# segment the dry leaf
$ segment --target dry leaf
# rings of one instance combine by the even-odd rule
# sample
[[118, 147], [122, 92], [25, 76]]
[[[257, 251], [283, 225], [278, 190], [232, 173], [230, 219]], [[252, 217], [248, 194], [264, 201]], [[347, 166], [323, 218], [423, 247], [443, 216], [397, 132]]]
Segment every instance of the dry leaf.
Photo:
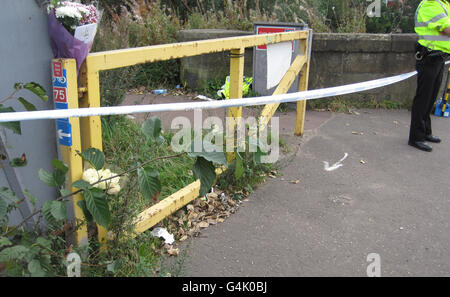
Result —
[[191, 212], [188, 216], [189, 221], [190, 220], [195, 219], [199, 216], [198, 215], [196, 212]]
[[188, 204], [190, 205], [187, 205], [187, 210], [190, 211], [194, 211], [194, 206], [192, 204]]
[[201, 221], [203, 222], [200, 222], [197, 226], [201, 228], [205, 228], [209, 227], [209, 223], [205, 221]]
[[182, 242], [188, 239], [188, 237], [189, 236], [185, 235], [183, 236], [178, 240], [181, 242]]
[[300, 180], [295, 180], [291, 181], [292, 184], [296, 184], [300, 183]]
[[167, 250], [167, 253], [171, 256], [178, 256], [179, 252], [179, 249], [177, 248], [172, 248], [171, 246], [171, 248]]
[[211, 193], [207, 194], [208, 198], [211, 199], [216, 199], [218, 196], [218, 194], [214, 193]]
[[360, 162], [361, 164], [365, 164], [367, 163], [363, 160], [361, 160]]

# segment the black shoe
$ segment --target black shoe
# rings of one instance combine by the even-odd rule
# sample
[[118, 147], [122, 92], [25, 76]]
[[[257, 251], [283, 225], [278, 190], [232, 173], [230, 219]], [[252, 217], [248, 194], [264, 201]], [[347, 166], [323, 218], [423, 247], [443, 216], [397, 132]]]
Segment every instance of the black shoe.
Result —
[[431, 152], [433, 148], [424, 141], [419, 141], [411, 142], [412, 141], [408, 142], [409, 145], [417, 148], [424, 151]]
[[431, 135], [427, 135], [426, 137], [425, 135], [425, 140], [433, 143], [440, 143], [441, 141], [442, 140], [438, 137]]

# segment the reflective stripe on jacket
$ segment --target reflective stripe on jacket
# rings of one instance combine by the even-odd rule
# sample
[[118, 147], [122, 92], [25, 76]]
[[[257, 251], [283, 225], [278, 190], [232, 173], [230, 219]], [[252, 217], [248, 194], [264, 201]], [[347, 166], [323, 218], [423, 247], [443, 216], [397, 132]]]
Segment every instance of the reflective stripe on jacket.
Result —
[[450, 19], [449, 15], [450, 11], [450, 5], [447, 1], [441, 0], [423, 0], [419, 5], [416, 11], [415, 20], [415, 31], [419, 36], [419, 44], [433, 50], [438, 50], [446, 53], [450, 53], [450, 36], [443, 35], [442, 31], [446, 28], [450, 26]]

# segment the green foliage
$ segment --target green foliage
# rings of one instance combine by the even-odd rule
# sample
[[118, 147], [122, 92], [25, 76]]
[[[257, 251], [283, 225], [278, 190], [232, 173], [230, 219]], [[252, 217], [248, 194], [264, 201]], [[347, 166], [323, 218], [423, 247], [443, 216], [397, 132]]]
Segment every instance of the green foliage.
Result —
[[142, 131], [145, 136], [151, 141], [154, 141], [160, 145], [160, 144], [164, 143], [165, 139], [164, 138], [161, 134], [162, 129], [161, 126], [161, 121], [160, 119], [156, 117], [152, 117], [146, 121], [142, 124]]
[[7, 211], [7, 204], [5, 200], [2, 200], [4, 199], [0, 197], [0, 221], [1, 221], [6, 217]]
[[[36, 106], [31, 103], [22, 97], [16, 98], [15, 96], [19, 91], [23, 90], [27, 90], [35, 95], [43, 101], [46, 102], [48, 101], [48, 97], [43, 87], [35, 82], [30, 82], [25, 84], [21, 83], [14, 83], [14, 90], [11, 95], [4, 99], [0, 101], [0, 113], [15, 112], [15, 110], [11, 107], [7, 107], [2, 104], [10, 100], [16, 100], [20, 102], [27, 111], [31, 111], [36, 110]], [[0, 123], [0, 125], [12, 131], [16, 134], [21, 134], [21, 129], [20, 122], [8, 122], [4, 123]]]
[[60, 205], [60, 201], [47, 201], [43, 204], [42, 209], [42, 213], [47, 222], [50, 224], [50, 227], [56, 229], [61, 227], [65, 218], [65, 212], [63, 216], [63, 210]]
[[240, 199], [246, 193], [251, 193], [257, 185], [264, 181], [266, 175], [275, 169], [273, 164], [261, 163], [261, 158], [264, 154], [258, 146], [256, 152], [249, 152], [248, 147], [247, 147], [245, 152], [235, 151], [235, 158], [228, 166], [228, 170], [221, 174], [218, 179], [217, 184], [219, 188], [225, 191], [229, 191], [235, 198]]
[[373, 97], [369, 97], [364, 99], [356, 100], [352, 99], [352, 97], [344, 96], [339, 96], [317, 100], [313, 100], [307, 101], [307, 108], [315, 110], [327, 110], [335, 112], [348, 112], [353, 109], [370, 108], [395, 109], [408, 108], [410, 103], [402, 103], [391, 100], [385, 99], [377, 99]]
[[[0, 123], [0, 126], [2, 126], [12, 131], [16, 134], [21, 134], [21, 129], [20, 122], [14, 121], [16, 122], [4, 122]], [[0, 104], [0, 113], [12, 112], [16, 112], [15, 111], [12, 107], [6, 107]]]
[[85, 161], [89, 162], [89, 163], [94, 169], [98, 170], [102, 169], [105, 163], [105, 157], [103, 152], [95, 148], [91, 148], [82, 152], [80, 155]]
[[68, 170], [68, 167], [62, 162], [58, 160], [52, 160], [52, 165], [54, 169], [53, 173], [51, 173], [43, 169], [40, 169], [38, 173], [39, 175], [40, 180], [50, 187], [57, 187], [60, 191], [64, 186], [66, 178], [66, 174]]
[[111, 220], [111, 215], [108, 202], [106, 199], [106, 195], [105, 192], [97, 188], [92, 188], [83, 191], [83, 195], [86, 202], [87, 209], [95, 222], [103, 227], [107, 228]]
[[[159, 1], [153, 1], [142, 7], [132, 1], [119, 1], [106, 4], [106, 11], [111, 17], [102, 20], [92, 50], [94, 52], [171, 43], [177, 42], [176, 36], [181, 26], [175, 14], [171, 14]], [[127, 90], [140, 87], [151, 88], [157, 88], [161, 86], [174, 87], [179, 83], [180, 61], [175, 59], [173, 60], [150, 63], [119, 69], [101, 72], [100, 76], [101, 96], [102, 106], [115, 106], [121, 103]], [[120, 9], [120, 4], [124, 4], [129, 10]]]
[[139, 186], [143, 197], [149, 201], [157, 201], [158, 196], [161, 191], [161, 182], [159, 178], [159, 173], [151, 168], [147, 167], [148, 168], [142, 168], [138, 169], [138, 174]]
[[419, 4], [421, 0], [411, 0], [404, 3], [396, 2], [388, 6], [383, 0], [381, 10], [381, 17], [366, 18], [366, 33], [389, 33], [393, 32], [402, 33], [414, 33], [414, 17], [415, 11]]
[[200, 192], [200, 196], [203, 196], [207, 194], [210, 190], [216, 178], [215, 168], [212, 162], [205, 159], [205, 158], [201, 157], [197, 157], [197, 160], [194, 166], [193, 172], [195, 178], [200, 180], [201, 184]]
[[[43, 101], [46, 102], [48, 101], [48, 97], [46, 94], [46, 92], [42, 86], [34, 82], [30, 82], [23, 85], [18, 85], [16, 84], [15, 88], [18, 89], [26, 89], [28, 90], [37, 96]], [[26, 104], [24, 104], [24, 107], [27, 107]], [[24, 103], [25, 102], [27, 101], [23, 99]], [[31, 105], [30, 103], [27, 104]]]

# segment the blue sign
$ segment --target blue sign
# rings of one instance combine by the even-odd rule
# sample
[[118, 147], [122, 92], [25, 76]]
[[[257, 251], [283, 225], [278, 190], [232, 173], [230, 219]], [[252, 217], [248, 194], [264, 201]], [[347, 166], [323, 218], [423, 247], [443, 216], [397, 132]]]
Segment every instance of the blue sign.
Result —
[[68, 109], [68, 104], [66, 103], [60, 103], [56, 102], [55, 105], [55, 109]]
[[[68, 109], [67, 86], [67, 74], [66, 69], [62, 69], [62, 65], [58, 64], [54, 64], [53, 79], [53, 97], [54, 101], [55, 109]], [[72, 131], [70, 123], [68, 118], [64, 119], [59, 119], [56, 121], [57, 125], [57, 135], [59, 144], [63, 146], [72, 146]]]
[[71, 126], [68, 119], [59, 119], [61, 120], [57, 120], [57, 134], [59, 142], [60, 145], [67, 146], [72, 146], [72, 131]]
[[61, 77], [53, 77], [53, 86], [56, 87], [67, 88], [67, 76], [66, 69], [63, 69], [63, 76]]

